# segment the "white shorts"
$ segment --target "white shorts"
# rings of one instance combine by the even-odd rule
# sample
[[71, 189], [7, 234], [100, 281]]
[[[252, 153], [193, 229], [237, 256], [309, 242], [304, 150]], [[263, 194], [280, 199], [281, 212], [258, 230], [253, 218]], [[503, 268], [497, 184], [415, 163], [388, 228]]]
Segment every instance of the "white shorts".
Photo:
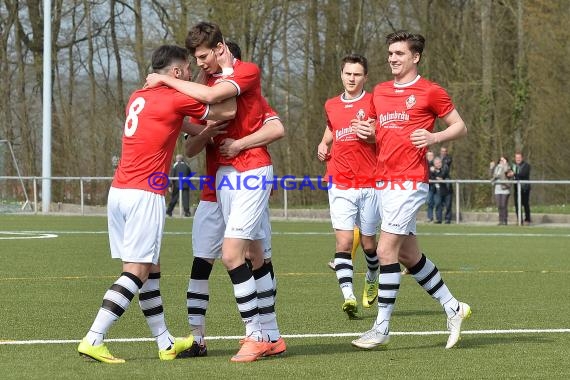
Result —
[[120, 258], [123, 262], [148, 263], [158, 264], [162, 237], [164, 228], [166, 207], [164, 196], [147, 191], [135, 189], [122, 189], [111, 187], [109, 192], [107, 208], [108, 220], [108, 231], [112, 258]]
[[425, 204], [429, 188], [429, 184], [413, 181], [407, 181], [403, 182], [377, 182], [379, 196], [381, 223], [381, 230], [390, 233], [400, 235], [405, 235], [416, 234], [416, 220], [417, 214], [421, 207]]
[[226, 227], [224, 235], [225, 238], [236, 238], [250, 240], [259, 240], [265, 237], [261, 225], [263, 213], [267, 207], [271, 189], [271, 182], [273, 178], [273, 167], [267, 166], [239, 173], [233, 166], [221, 166], [218, 170], [216, 176], [216, 191], [218, 203], [221, 208]]
[[[221, 258], [222, 254], [222, 245], [224, 237], [225, 225], [223, 222], [223, 216], [217, 202], [203, 201], [201, 199], [195, 212], [192, 230], [192, 238], [193, 256], [199, 258], [216, 260]], [[264, 232], [265, 236], [262, 241], [262, 245], [264, 253], [264, 259], [270, 259], [272, 254], [271, 247], [271, 228], [269, 216], [269, 208], [267, 208], [263, 214], [262, 228]]]
[[380, 221], [380, 214], [378, 198], [378, 191], [373, 188], [347, 188], [340, 189], [334, 185], [328, 191], [331, 219], [333, 228], [337, 230], [352, 231], [355, 225], [359, 227], [362, 234], [366, 236], [372, 236], [376, 235]]
[[264, 254], [264, 259], [270, 259], [272, 256], [272, 245], [271, 240], [272, 230], [270, 220], [270, 216], [269, 207], [266, 207], [263, 213], [262, 219], [263, 218], [261, 227], [264, 235], [265, 235], [262, 241], [262, 245]]
[[221, 210], [217, 202], [213, 202], [200, 200], [197, 208], [195, 212], [192, 228], [192, 247], [194, 257], [209, 259], [221, 259], [223, 238], [224, 238], [225, 224]]

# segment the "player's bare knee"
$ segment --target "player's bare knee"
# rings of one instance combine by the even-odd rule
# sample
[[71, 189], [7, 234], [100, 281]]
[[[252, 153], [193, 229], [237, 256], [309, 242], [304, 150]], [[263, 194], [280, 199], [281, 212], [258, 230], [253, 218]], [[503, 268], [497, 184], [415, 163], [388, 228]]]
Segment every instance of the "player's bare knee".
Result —
[[361, 238], [361, 245], [364, 251], [369, 251], [376, 250], [377, 248], [377, 244], [375, 236], [370, 236], [362, 235]]

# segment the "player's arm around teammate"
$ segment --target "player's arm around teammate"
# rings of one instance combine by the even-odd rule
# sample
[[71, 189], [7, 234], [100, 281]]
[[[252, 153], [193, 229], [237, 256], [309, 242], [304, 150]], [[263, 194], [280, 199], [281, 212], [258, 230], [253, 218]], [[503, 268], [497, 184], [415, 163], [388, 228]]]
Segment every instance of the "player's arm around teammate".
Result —
[[[104, 295], [102, 304], [91, 327], [77, 349], [81, 355], [106, 363], [117, 364], [125, 361], [112, 356], [103, 342], [107, 332], [129, 306], [135, 295], [139, 293], [139, 304], [159, 350], [159, 359], [172, 360], [190, 347], [193, 341], [191, 337], [175, 340], [166, 327], [159, 284], [160, 274], [159, 258], [166, 211], [164, 195], [167, 185], [163, 179], [154, 177], [156, 173], [167, 174], [173, 152], [185, 115], [200, 119], [211, 118], [232, 118], [235, 113], [235, 103], [231, 103], [209, 106], [167, 87], [138, 89], [131, 95], [126, 111], [126, 119], [123, 130], [121, 159], [114, 176], [107, 201], [109, 239], [112, 257], [121, 260], [123, 272]], [[188, 52], [179, 46], [164, 45], [153, 51], [152, 62], [153, 70], [183, 80], [189, 80]]]
[[[205, 103], [214, 104], [238, 95], [238, 90], [234, 85], [229, 82], [221, 82], [211, 87], [200, 83], [184, 81], [164, 75], [156, 73], [150, 73], [145, 80], [148, 87], [155, 87], [163, 84], [175, 89]], [[209, 75], [216, 74], [219, 67], [227, 68], [232, 66], [231, 62], [234, 58], [226, 45], [222, 42], [217, 44], [214, 48], [198, 47], [195, 53], [195, 57], [198, 65]], [[208, 63], [212, 54], [216, 59], [217, 65], [212, 65]]]
[[278, 117], [265, 122], [263, 127], [259, 131], [236, 140], [230, 138], [222, 140], [222, 144], [220, 146], [220, 153], [227, 158], [233, 158], [243, 150], [257, 147], [266, 146], [273, 142], [278, 140], [285, 136], [285, 129]]

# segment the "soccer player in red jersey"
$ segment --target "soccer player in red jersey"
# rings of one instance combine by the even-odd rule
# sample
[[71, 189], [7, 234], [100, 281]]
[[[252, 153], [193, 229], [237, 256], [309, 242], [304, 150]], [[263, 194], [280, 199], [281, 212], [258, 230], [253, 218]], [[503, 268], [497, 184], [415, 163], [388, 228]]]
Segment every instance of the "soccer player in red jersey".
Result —
[[[427, 293], [440, 302], [447, 315], [447, 323], [450, 334], [445, 348], [451, 348], [459, 341], [462, 322], [471, 315], [471, 306], [456, 299], [445, 284], [437, 268], [420, 250], [416, 236], [416, 220], [419, 209], [425, 203], [428, 191], [428, 165], [425, 158], [427, 147], [462, 137], [467, 131], [464, 123], [445, 90], [437, 84], [423, 78], [417, 73], [425, 42], [424, 36], [401, 31], [387, 35], [388, 61], [395, 80], [378, 84], [375, 88], [368, 121], [353, 120], [360, 138], [375, 139], [378, 150], [377, 171], [380, 196], [381, 230], [378, 251], [380, 266], [378, 305], [379, 309], [377, 318], [371, 330], [351, 343], [355, 346], [368, 349], [389, 342], [389, 323], [400, 286], [401, 276], [399, 261], [403, 264]], [[441, 118], [448, 127], [439, 133], [433, 131], [436, 118]]]
[[368, 63], [364, 55], [352, 54], [344, 57], [341, 62], [341, 78], [344, 89], [343, 93], [327, 100], [324, 106], [328, 124], [318, 148], [318, 159], [328, 162], [325, 178], [333, 178], [328, 191], [332, 225], [335, 231], [336, 243], [334, 266], [336, 274], [344, 299], [342, 309], [351, 318], [357, 317], [357, 302], [353, 290], [353, 264], [351, 253], [354, 241], [354, 226], [360, 229], [362, 247], [366, 257], [368, 267], [362, 301], [364, 307], [369, 308], [376, 300], [378, 288], [378, 259], [376, 253], [376, 234], [380, 219], [378, 199], [375, 187], [376, 147], [374, 141], [368, 142], [358, 138], [350, 122], [356, 118], [366, 119], [369, 112], [372, 95], [364, 90], [364, 85], [367, 79]]
[[[210, 106], [165, 86], [154, 88], [145, 88], [135, 91], [128, 102], [122, 140], [122, 155], [108, 195], [108, 229], [112, 257], [121, 259], [123, 272], [105, 294], [102, 305], [88, 333], [78, 346], [78, 350], [81, 355], [109, 364], [124, 363], [124, 360], [112, 356], [103, 341], [108, 330], [129, 306], [134, 297], [138, 292], [140, 306], [159, 348], [159, 359], [171, 360], [192, 346], [193, 338], [175, 339], [166, 327], [159, 287], [160, 270], [159, 259], [166, 209], [164, 195], [168, 185], [168, 174], [174, 148], [185, 117], [190, 116], [202, 119], [230, 119], [234, 117], [236, 105], [234, 100]], [[152, 66], [154, 71], [183, 80], [189, 80], [190, 73], [187, 49], [176, 46], [164, 45], [153, 51]]]
[[[212, 182], [201, 184], [201, 195], [192, 226], [192, 248], [194, 258], [187, 293], [188, 320], [195, 342], [189, 352], [191, 356], [207, 356], [207, 350], [205, 341], [206, 313], [209, 303], [209, 279], [215, 260], [221, 258], [225, 226], [221, 210], [217, 202], [214, 179], [217, 169], [216, 155], [218, 151], [211, 141], [211, 137], [218, 135], [223, 128], [214, 126], [210, 126], [189, 137], [186, 143], [186, 154], [191, 157], [197, 154], [206, 146], [206, 176], [212, 178]], [[261, 242], [257, 241], [250, 245], [250, 250], [260, 250], [264, 253], [251, 255], [254, 260], [264, 259], [265, 263], [269, 268], [273, 284], [273, 298], [269, 293], [270, 289], [261, 289], [266, 295], [259, 301], [260, 313], [260, 323], [263, 331], [268, 334], [270, 340], [276, 342], [262, 356], [271, 356], [284, 353], [286, 349], [285, 341], [281, 338], [275, 316], [275, 302], [276, 282], [272, 267], [271, 228], [267, 207], [262, 225], [265, 235]], [[284, 136], [284, 128], [277, 114], [264, 99], [265, 107], [263, 127], [259, 131], [247, 136], [240, 141], [225, 141], [218, 153], [228, 156], [235, 156], [239, 151], [255, 146], [266, 145]], [[263, 267], [263, 262], [254, 262], [254, 268]]]
[[[270, 156], [265, 145], [240, 151], [235, 157], [218, 155], [218, 167], [216, 177], [216, 196], [226, 224], [222, 249], [222, 261], [228, 272], [234, 288], [234, 293], [239, 311], [246, 328], [245, 341], [238, 353], [230, 359], [235, 362], [248, 362], [257, 360], [274, 345], [280, 343], [270, 341], [265, 337], [260, 324], [258, 290], [265, 289], [272, 283], [268, 268], [263, 263], [261, 268], [253, 268], [253, 272], [246, 264], [245, 258], [252, 241], [263, 239], [262, 221], [268, 202], [273, 180], [273, 169]], [[186, 40], [186, 46], [195, 57], [198, 65], [208, 74], [207, 82], [208, 86], [197, 83], [179, 81], [169, 77], [152, 74], [147, 77], [147, 85], [154, 86], [158, 83], [163, 83], [207, 103], [212, 103], [236, 96], [237, 107], [236, 116], [225, 129], [225, 134], [214, 137], [214, 142], [219, 147], [225, 139], [239, 140], [257, 131], [262, 127], [263, 115], [263, 107], [261, 91], [261, 73], [259, 67], [252, 63], [233, 59], [224, 43], [222, 34], [217, 24], [202, 22], [191, 28]], [[238, 190], [238, 180], [248, 177], [248, 189]], [[258, 263], [264, 260], [251, 260]]]

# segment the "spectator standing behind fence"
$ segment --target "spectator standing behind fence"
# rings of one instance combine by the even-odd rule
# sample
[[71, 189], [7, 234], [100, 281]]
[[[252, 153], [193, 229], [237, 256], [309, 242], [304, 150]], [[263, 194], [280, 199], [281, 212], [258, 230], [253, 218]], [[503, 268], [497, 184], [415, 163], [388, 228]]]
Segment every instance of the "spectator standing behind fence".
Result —
[[[428, 193], [426, 201], [427, 207], [427, 222], [429, 223], [433, 222], [434, 199], [435, 188], [434, 184], [430, 184]], [[434, 154], [433, 150], [428, 150], [426, 154], [426, 159], [428, 163], [428, 167], [430, 171], [430, 175], [434, 168], [433, 166]]]
[[440, 153], [439, 158], [441, 158], [443, 166], [448, 168], [448, 172], [450, 172], [452, 163], [452, 155], [451, 157], [448, 153], [448, 149], [446, 147], [442, 146], [440, 149]]
[[[524, 159], [523, 155], [520, 151], [515, 154], [515, 162], [512, 169], [515, 180], [529, 180], [531, 167]], [[524, 224], [528, 226], [531, 222], [531, 214], [529, 202], [531, 186], [529, 183], [520, 184], [521, 194], [521, 205], [524, 210]], [[514, 190], [514, 197], [515, 209], [518, 221], [519, 220], [518, 197], [518, 187], [515, 183]]]
[[498, 181], [505, 181], [513, 177], [513, 173], [506, 157], [501, 156], [497, 164], [491, 161], [490, 166], [491, 180], [494, 185], [494, 194], [499, 216], [499, 225], [507, 225], [508, 217], [508, 201], [510, 194], [510, 184], [500, 183], [495, 183]]
[[[439, 159], [440, 158], [442, 162], [442, 167], [445, 172], [447, 172], [447, 178], [444, 179], [450, 179], [451, 177], [452, 156], [449, 155], [447, 147], [443, 146], [440, 149]], [[446, 194], [443, 198], [443, 204], [446, 210], [445, 217], [445, 221], [448, 225], [451, 221], [451, 203], [453, 191], [453, 187], [451, 183], [447, 183], [447, 188], [443, 191], [447, 190]]]
[[[433, 201], [436, 217], [435, 224], [441, 224], [443, 219], [445, 219], [446, 224], [450, 224], [451, 220], [451, 207], [452, 189], [450, 183], [435, 183], [430, 185], [434, 187], [433, 194]], [[430, 180], [447, 180], [450, 178], [449, 173], [449, 166], [443, 165], [443, 161], [440, 157], [436, 157], [433, 161], [433, 171], [430, 167]], [[445, 218], [443, 216], [443, 209], [445, 206]]]
[[[166, 212], [171, 218], [173, 210], [177, 203], [179, 198], [180, 190], [182, 190], [182, 203], [185, 217], [190, 217], [191, 215], [189, 205], [189, 186], [186, 181], [182, 181], [182, 183], [177, 179], [171, 181], [171, 187], [172, 195]], [[176, 157], [176, 161], [171, 169], [170, 178], [180, 178], [181, 175], [184, 178], [190, 176], [191, 170], [188, 164], [184, 160], [183, 155], [179, 154]], [[182, 189], [179, 188], [182, 184]]]

